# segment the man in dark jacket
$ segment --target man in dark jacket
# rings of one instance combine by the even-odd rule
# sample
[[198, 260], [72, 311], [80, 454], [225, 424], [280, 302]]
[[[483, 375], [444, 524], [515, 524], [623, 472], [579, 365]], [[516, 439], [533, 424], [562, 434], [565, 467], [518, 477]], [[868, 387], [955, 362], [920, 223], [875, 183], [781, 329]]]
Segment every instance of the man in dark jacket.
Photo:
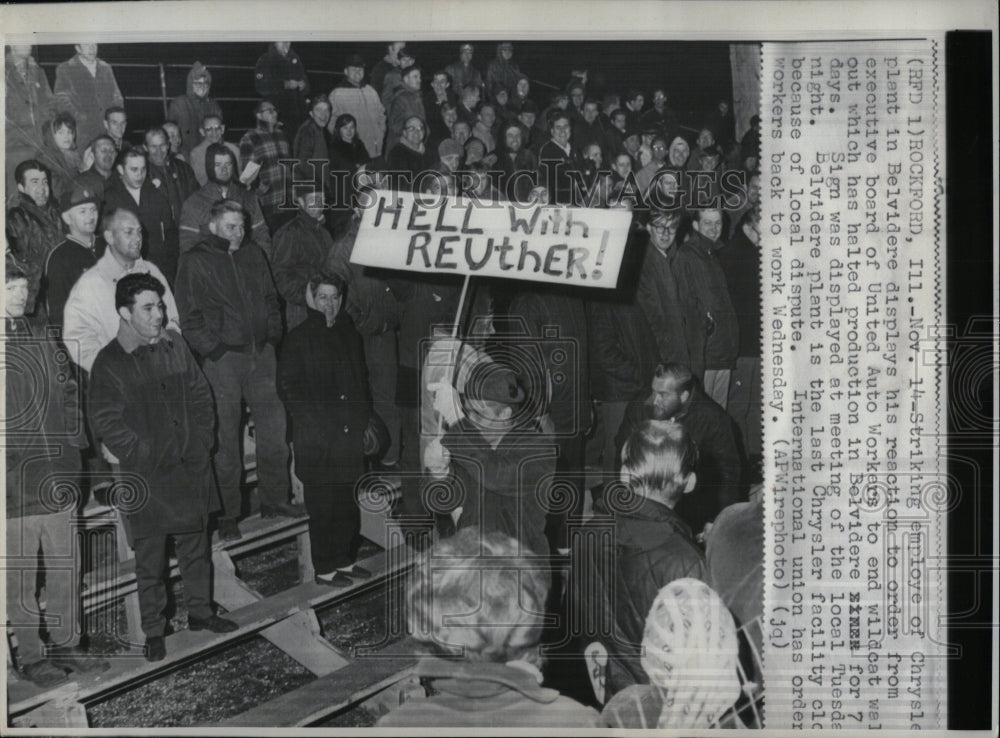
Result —
[[463, 43], [460, 47], [458, 61], [447, 66], [445, 70], [450, 79], [452, 87], [456, 94], [461, 94], [468, 85], [474, 85], [482, 91], [484, 87], [482, 76], [480, 72], [472, 63], [474, 48], [471, 43]]
[[296, 201], [299, 211], [295, 218], [277, 230], [274, 236], [274, 258], [272, 262], [272, 270], [277, 289], [285, 304], [285, 330], [290, 331], [304, 321], [307, 315], [306, 286], [311, 276], [322, 269], [328, 255], [333, 246], [333, 240], [324, 224], [324, 200], [322, 190], [298, 189]]
[[761, 341], [760, 220], [760, 209], [753, 209], [745, 214], [738, 224], [737, 231], [727, 246], [718, 252], [719, 260], [724, 272], [738, 323], [739, 347], [735, 367], [730, 384], [727, 410], [740, 427], [744, 453], [749, 460], [762, 456], [762, 402], [760, 345]]
[[212, 393], [181, 335], [163, 328], [165, 286], [148, 274], [129, 274], [116, 284], [115, 304], [122, 321], [117, 337], [98, 353], [90, 379], [88, 413], [96, 435], [120, 467], [123, 484], [138, 484], [137, 497], [143, 502], [127, 513], [135, 552], [136, 576], [147, 661], [164, 659], [167, 593], [163, 575], [167, 560], [167, 536], [172, 536], [183, 580], [189, 630], [236, 631], [238, 624], [213, 614], [211, 606], [211, 566], [209, 549], [208, 518], [216, 500], [210, 460], [213, 422]]
[[502, 194], [509, 200], [521, 203], [527, 202], [531, 188], [536, 179], [537, 159], [532, 151], [525, 146], [525, 131], [518, 122], [509, 122], [502, 129], [502, 137], [497, 165], [503, 173]]
[[341, 310], [345, 286], [340, 277], [314, 272], [304, 288], [309, 310], [307, 318], [284, 339], [278, 366], [278, 389], [291, 416], [296, 476], [302, 481], [305, 506], [308, 511], [312, 561], [317, 583], [335, 587], [348, 586], [354, 578], [368, 578], [372, 574], [356, 564], [360, 525], [360, 513], [354, 494], [355, 484], [364, 471], [364, 435], [372, 413], [361, 338], [346, 311]]
[[738, 350], [739, 330], [735, 311], [731, 302], [725, 274], [715, 254], [723, 228], [722, 212], [717, 209], [702, 209], [694, 211], [693, 232], [690, 238], [678, 248], [674, 264], [678, 282], [686, 286], [683, 294], [689, 313], [699, 325], [704, 326], [704, 338], [700, 348], [704, 358], [705, 373], [703, 383], [706, 393], [722, 407], [726, 407], [731, 370], [736, 360]]
[[281, 319], [278, 298], [264, 254], [254, 243], [243, 243], [243, 207], [236, 201], [224, 200], [211, 207], [210, 235], [183, 256], [178, 274], [177, 297], [182, 329], [189, 344], [204, 360], [203, 369], [215, 395], [218, 423], [215, 468], [225, 511], [219, 522], [220, 536], [227, 540], [241, 537], [236, 523], [242, 508], [240, 481], [242, 466], [239, 437], [242, 403], [245, 399], [255, 422], [257, 450], [257, 464], [262, 516], [297, 516], [304, 512], [301, 506], [289, 504], [288, 448], [286, 444], [285, 410], [276, 392], [276, 369], [275, 346], [281, 338]]
[[701, 344], [703, 328], [685, 308], [687, 303], [683, 298], [687, 286], [678, 281], [674, 263], [677, 252], [676, 236], [680, 226], [681, 216], [675, 211], [660, 210], [652, 212], [648, 228], [649, 237], [645, 247], [637, 288], [637, 301], [653, 332], [661, 360], [688, 366], [696, 376], [701, 376], [704, 369], [703, 351], [696, 350]]
[[413, 117], [417, 117], [426, 124], [428, 119], [420, 93], [422, 76], [421, 69], [415, 65], [411, 65], [401, 70], [401, 79], [402, 85], [394, 92], [386, 105], [387, 119], [387, 134], [385, 151], [390, 153], [403, 135], [405, 126], [409, 124], [409, 120]]
[[203, 120], [210, 115], [216, 115], [222, 121], [222, 111], [217, 101], [210, 97], [211, 75], [208, 69], [197, 60], [187, 75], [186, 92], [172, 100], [169, 107], [167, 118], [177, 124], [182, 137], [181, 152], [186, 158], [192, 148], [200, 143], [203, 137], [199, 130]]
[[89, 149], [93, 157], [93, 164], [77, 178], [78, 183], [96, 192], [99, 199], [103, 201], [105, 188], [110, 184], [110, 180], [117, 175], [115, 171], [115, 160], [118, 153], [112, 138], [106, 134], [102, 134], [89, 144]]
[[386, 44], [386, 55], [373, 66], [370, 76], [369, 82], [376, 92], [381, 94], [383, 87], [385, 78], [388, 73], [394, 69], [398, 69], [400, 65], [399, 54], [406, 47], [406, 42], [398, 41]]
[[8, 252], [27, 276], [29, 289], [28, 304], [30, 310], [34, 310], [38, 299], [45, 262], [48, 255], [62, 239], [58, 209], [50, 199], [49, 173], [46, 167], [35, 159], [29, 159], [18, 164], [15, 170], [18, 192], [16, 202], [7, 212], [5, 228]]
[[[76, 647], [79, 637], [77, 574], [66, 564], [74, 556], [72, 521], [78, 501], [81, 464], [80, 448], [87, 446], [80, 415], [79, 390], [60, 345], [46, 334], [45, 320], [24, 317], [30, 310], [28, 276], [8, 258], [5, 273], [5, 324], [4, 339], [6, 422], [4, 442], [6, 457], [6, 580], [8, 628], [16, 634], [19, 646], [15, 663], [25, 678], [44, 688], [65, 680], [65, 669], [88, 672], [106, 670], [109, 662], [90, 658]], [[46, 600], [45, 619], [51, 645], [59, 647], [45, 649], [39, 630], [40, 599]], [[45, 572], [44, 599], [38, 595], [36, 571], [40, 568]]]
[[606, 677], [607, 698], [630, 684], [650, 682], [640, 663], [642, 637], [647, 616], [660, 588], [675, 580], [688, 577], [706, 581], [706, 563], [688, 525], [674, 509], [701, 483], [694, 469], [699, 452], [692, 438], [678, 422], [646, 420], [632, 430], [625, 445], [621, 482], [629, 488], [631, 495], [608, 494], [573, 551], [570, 601], [589, 630], [604, 644], [609, 656]]
[[[584, 506], [584, 437], [591, 423], [587, 317], [583, 300], [577, 293], [548, 285], [543, 289], [522, 290], [510, 303], [509, 314], [521, 319], [530, 336], [538, 342], [540, 364], [548, 373], [543, 386], [532, 388], [532, 396], [551, 422], [558, 448], [557, 477], [574, 495], [573, 502], [560, 512], [551, 512], [548, 517], [548, 533], [554, 549], [565, 549], [567, 545], [566, 519], [581, 516]], [[538, 391], [548, 387], [548, 402], [538, 396]]]
[[180, 221], [182, 206], [185, 200], [199, 188], [195, 174], [191, 166], [170, 152], [170, 145], [166, 132], [161, 128], [155, 127], [148, 130], [145, 135], [145, 142], [148, 155], [148, 178], [155, 184], [160, 181], [158, 188], [165, 193], [170, 204], [172, 214], [175, 224]]
[[310, 89], [305, 68], [298, 54], [291, 48], [291, 42], [274, 42], [269, 45], [268, 49], [257, 61], [255, 71], [255, 86], [258, 94], [263, 98], [268, 98], [275, 103], [288, 130], [296, 131], [306, 117], [306, 99]]
[[[538, 153], [539, 165], [539, 184], [548, 188], [549, 204], [569, 205], [573, 203], [574, 193], [574, 179], [571, 172], [582, 172], [584, 166], [577, 151], [572, 148], [571, 141], [572, 124], [567, 113], [557, 109], [551, 115], [548, 122], [550, 139], [541, 146]], [[582, 184], [582, 177], [578, 181]]]
[[699, 536], [705, 532], [707, 523], [711, 523], [722, 509], [745, 498], [745, 491], [741, 482], [741, 463], [736, 440], [736, 433], [731, 417], [702, 391], [689, 369], [676, 364], [669, 364], [657, 368], [652, 383], [652, 390], [647, 399], [630, 402], [616, 440], [616, 448], [620, 450], [631, 432], [646, 419], [672, 420], [681, 424], [696, 444], [699, 451], [697, 468], [698, 476], [698, 489], [695, 494], [686, 496], [677, 506], [677, 512]]
[[513, 57], [513, 46], [511, 42], [500, 42], [496, 48], [496, 57], [487, 65], [486, 78], [486, 87], [487, 99], [495, 99], [496, 93], [500, 90], [506, 90], [509, 96], [516, 96], [516, 87], [520, 74], [519, 66], [511, 61]]
[[618, 468], [615, 438], [630, 401], [648, 396], [650, 384], [659, 362], [655, 339], [647, 321], [636, 301], [635, 284], [643, 253], [634, 233], [626, 247], [618, 288], [613, 293], [596, 295], [586, 304], [587, 312], [588, 344], [592, 394], [597, 403], [599, 427], [603, 432], [602, 458], [604, 471], [610, 474]]
[[178, 264], [178, 230], [162, 180], [158, 186], [147, 175], [147, 156], [140, 148], [131, 148], [122, 153], [116, 166], [119, 176], [109, 184], [104, 193], [104, 213], [109, 214], [119, 209], [126, 209], [137, 215], [143, 228], [143, 257], [157, 265], [172, 287]]
[[50, 325], [62, 327], [63, 323], [63, 310], [72, 288], [83, 272], [96, 264], [106, 245], [101, 237], [97, 236], [99, 197], [87, 187], [77, 184], [72, 188], [64, 192], [60, 202], [62, 218], [68, 229], [67, 237], [51, 251], [45, 263], [45, 296]]
[[246, 214], [246, 227], [250, 232], [250, 240], [269, 257], [271, 256], [271, 238], [256, 196], [236, 180], [237, 158], [226, 142], [210, 144], [205, 154], [208, 182], [188, 198], [183, 204], [180, 222], [180, 250], [182, 254], [197, 244], [207, 236], [212, 206], [221, 199], [235, 200], [241, 204]]

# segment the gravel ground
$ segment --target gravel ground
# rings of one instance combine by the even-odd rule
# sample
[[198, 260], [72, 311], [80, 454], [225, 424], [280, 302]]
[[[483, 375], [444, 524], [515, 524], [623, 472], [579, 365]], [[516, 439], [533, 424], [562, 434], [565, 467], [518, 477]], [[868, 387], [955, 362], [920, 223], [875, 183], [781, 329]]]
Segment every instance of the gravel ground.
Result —
[[[93, 706], [88, 711], [91, 728], [133, 728], [175, 727], [217, 722], [241, 713], [263, 702], [313, 681], [313, 675], [283, 652], [261, 637], [253, 637], [209, 657]], [[337, 648], [347, 653], [359, 646], [378, 644], [385, 639], [385, 617], [386, 585], [377, 585], [338, 605], [317, 612], [325, 637]], [[296, 543], [290, 542], [236, 560], [239, 575], [250, 585], [266, 597], [298, 583]], [[88, 627], [92, 649], [108, 652], [120, 652], [124, 649], [112, 636], [114, 622], [124, 629], [124, 605], [91, 620]], [[332, 717], [321, 724], [326, 727], [365, 727], [374, 725], [375, 715], [361, 706]], [[171, 628], [177, 631], [186, 627], [186, 615], [183, 611], [171, 618]], [[359, 555], [363, 558], [379, 550], [367, 541]], [[174, 600], [178, 602], [182, 584], [174, 586]]]

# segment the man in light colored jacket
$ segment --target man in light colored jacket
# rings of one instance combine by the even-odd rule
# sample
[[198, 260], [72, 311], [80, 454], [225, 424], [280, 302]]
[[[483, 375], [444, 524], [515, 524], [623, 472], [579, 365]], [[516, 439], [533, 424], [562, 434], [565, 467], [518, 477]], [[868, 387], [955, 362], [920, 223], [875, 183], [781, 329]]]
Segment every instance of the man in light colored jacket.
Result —
[[371, 85], [363, 84], [365, 69], [365, 62], [359, 55], [355, 54], [348, 57], [344, 71], [346, 79], [329, 93], [329, 99], [332, 109], [329, 130], [335, 135], [334, 124], [340, 114], [352, 114], [357, 122], [357, 133], [373, 157], [382, 155], [386, 128], [386, 112], [378, 93]]

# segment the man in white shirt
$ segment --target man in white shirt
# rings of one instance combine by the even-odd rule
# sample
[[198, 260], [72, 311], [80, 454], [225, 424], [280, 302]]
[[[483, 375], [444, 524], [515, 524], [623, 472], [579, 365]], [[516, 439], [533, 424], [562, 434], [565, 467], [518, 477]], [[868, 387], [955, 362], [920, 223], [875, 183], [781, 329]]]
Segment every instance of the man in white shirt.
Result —
[[[71, 291], [64, 310], [63, 342], [72, 346], [69, 354], [88, 374], [99, 351], [117, 335], [121, 320], [114, 307], [116, 283], [122, 276], [132, 273], [148, 273], [167, 285], [165, 277], [155, 265], [141, 258], [142, 230], [138, 217], [130, 211], [121, 207], [106, 217], [104, 237], [108, 245], [102, 258], [79, 278]], [[172, 293], [168, 286], [163, 298], [166, 309], [167, 328], [180, 332], [178, 310]]]

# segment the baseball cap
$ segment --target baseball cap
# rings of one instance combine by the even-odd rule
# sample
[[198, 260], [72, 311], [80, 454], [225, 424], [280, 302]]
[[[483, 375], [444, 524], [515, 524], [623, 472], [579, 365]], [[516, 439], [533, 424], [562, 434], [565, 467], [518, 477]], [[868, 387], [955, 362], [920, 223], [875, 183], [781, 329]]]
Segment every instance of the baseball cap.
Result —
[[84, 204], [92, 203], [99, 206], [102, 201], [94, 189], [87, 187], [78, 182], [74, 182], [72, 187], [63, 192], [59, 199], [60, 212], [64, 213], [77, 206]]

